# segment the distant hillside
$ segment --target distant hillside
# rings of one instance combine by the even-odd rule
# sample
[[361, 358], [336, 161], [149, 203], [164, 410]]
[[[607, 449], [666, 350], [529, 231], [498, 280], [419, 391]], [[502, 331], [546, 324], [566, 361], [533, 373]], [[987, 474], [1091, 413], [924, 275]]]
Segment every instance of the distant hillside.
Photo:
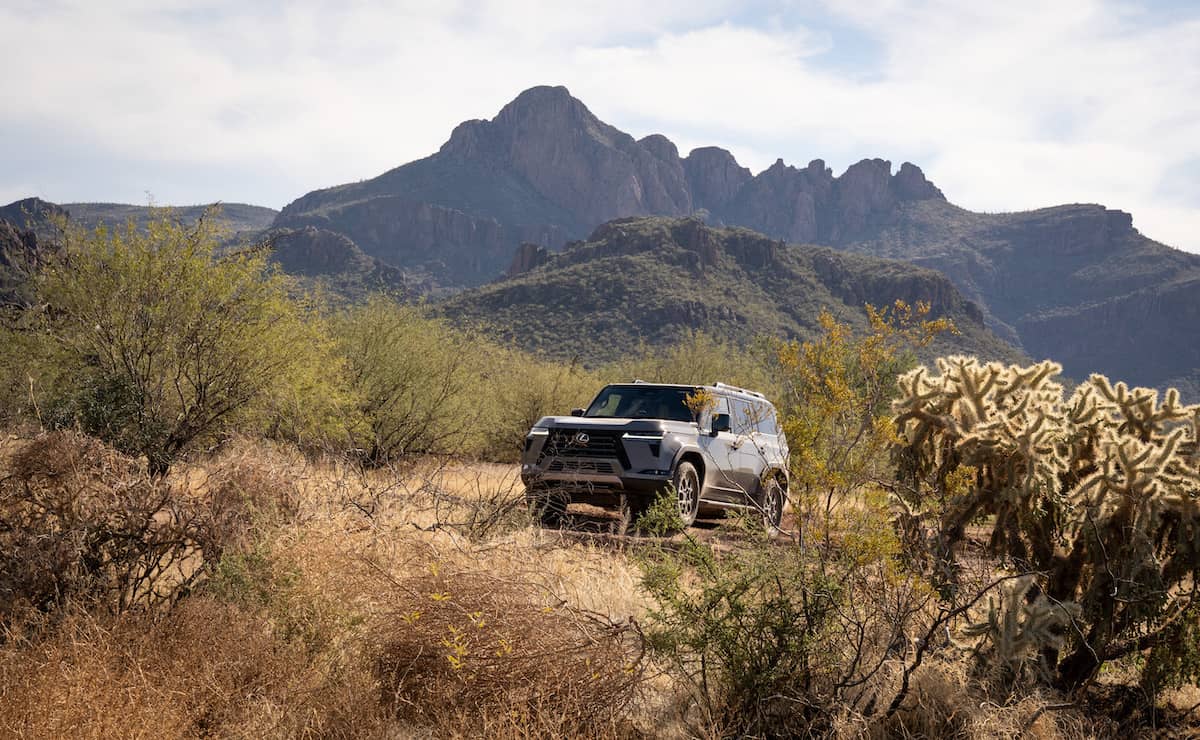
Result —
[[1051, 357], [1063, 363], [1068, 375], [1081, 379], [1095, 370], [1139, 384], [1160, 386], [1200, 375], [1200, 321], [1194, 321], [1194, 307], [1200, 306], [1200, 257], [1164, 246], [1136, 232], [1128, 214], [1095, 205], [1067, 205], [1023, 213], [980, 215], [952, 205], [918, 167], [906, 162], [894, 172], [886, 159], [863, 159], [836, 177], [821, 159], [797, 168], [780, 161], [755, 176], [724, 149], [703, 146], [681, 158], [674, 144], [659, 134], [636, 139], [601, 121], [563, 87], [535, 87], [520, 94], [491, 120], [471, 120], [458, 125], [438, 153], [368, 180], [309, 193], [285, 207], [275, 222], [281, 226], [315, 226], [347, 235], [367, 253], [401, 268], [428, 275], [444, 286], [476, 286], [496, 277], [509, 265], [514, 247], [523, 242], [554, 250], [614, 217], [701, 215], [709, 224], [745, 226], [782, 241], [820, 244], [865, 254], [900, 259], [943, 271], [965, 295], [978, 303], [989, 326], [1036, 358]]
[[474, 326], [540, 354], [597, 363], [619, 359], [641, 344], [660, 345], [674, 341], [686, 330], [699, 329], [746, 342], [761, 334], [785, 337], [814, 336], [820, 311], [827, 308], [838, 318], [858, 326], [865, 325], [864, 303], [887, 306], [897, 299], [931, 302], [935, 314], [952, 317], [963, 332], [940, 347], [1014, 362], [1022, 355], [985, 328], [980, 310], [965, 299], [942, 274], [900, 262], [842, 253], [826, 248], [789, 245], [742, 228], [710, 228], [697, 219], [633, 218], [612, 221], [597, 228], [587, 241], [572, 243], [559, 255], [526, 246], [505, 279], [460, 293], [437, 306], [439, 311], [459, 324]]
[[[157, 212], [161, 212], [163, 208], [111, 203], [68, 203], [61, 206], [69, 212], [72, 221], [89, 229], [101, 224], [120, 225], [131, 219], [141, 227]], [[218, 203], [219, 217], [232, 234], [248, 234], [262, 231], [271, 225], [278, 213], [275, 209], [238, 203]], [[168, 208], [183, 222], [195, 222], [210, 205], [172, 206]]]

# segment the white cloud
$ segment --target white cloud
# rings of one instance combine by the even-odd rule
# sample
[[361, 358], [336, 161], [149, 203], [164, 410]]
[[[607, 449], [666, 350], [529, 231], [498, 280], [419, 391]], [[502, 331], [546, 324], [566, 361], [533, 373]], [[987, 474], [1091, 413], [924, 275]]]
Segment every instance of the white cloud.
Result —
[[[924, 0], [828, 0], [823, 4], [745, 5], [724, 0], [648, 3], [627, 0], [554, 3], [531, 0], [376, 3], [309, 0], [277, 6], [239, 3], [131, 0], [115, 3], [74, 2], [14, 3], [0, 7], [7, 42], [0, 50], [0, 92], [9, 103], [0, 115], [0, 132], [49, 131], [112, 167], [129, 166], [130, 189], [155, 191], [163, 200], [248, 200], [278, 206], [310, 189], [367, 177], [434, 151], [462, 119], [491, 116], [518, 91], [534, 84], [565, 84], [603, 118], [637, 136], [659, 131], [681, 145], [724, 145], [755, 171], [781, 156], [796, 165], [821, 156], [839, 171], [863, 156], [915, 161], [957, 203], [977, 210], [1009, 210], [1090, 200], [1131, 211], [1144, 234], [1200, 252], [1200, 204], [1163, 196], [1163, 183], [1180, 181], [1179, 170], [1200, 158], [1200, 12], [1177, 14], [1166, 23], [1151, 10], [1091, 0], [993, 4]], [[13, 192], [24, 183], [65, 190], [57, 200], [133, 198], [128, 192], [105, 193], [106, 179], [84, 172], [49, 183], [36, 164], [64, 154], [39, 150], [18, 168], [0, 172], [0, 192]], [[853, 57], [856, 44], [877, 48], [878, 60]], [[246, 173], [223, 182], [211, 172]]]

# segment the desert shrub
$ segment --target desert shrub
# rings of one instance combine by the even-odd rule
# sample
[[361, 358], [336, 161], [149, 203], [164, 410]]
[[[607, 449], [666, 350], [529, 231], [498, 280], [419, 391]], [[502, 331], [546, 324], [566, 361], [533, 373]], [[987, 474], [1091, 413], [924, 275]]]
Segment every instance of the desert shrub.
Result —
[[266, 254], [256, 250], [218, 253], [219, 233], [208, 216], [187, 227], [165, 215], [142, 230], [130, 223], [123, 229], [88, 232], [68, 227], [61, 250], [38, 277], [39, 298], [49, 307], [43, 316], [44, 353], [58, 359], [59, 373], [45, 381], [46, 419], [59, 426], [77, 426], [128, 453], [147, 456], [152, 472], [160, 476], [191, 445], [240, 424], [256, 427], [266, 423], [283, 388], [298, 377], [310, 386], [311, 373], [299, 372], [319, 363], [336, 376], [336, 360], [326, 353], [317, 322], [305, 321], [299, 306], [289, 298], [287, 280], [270, 269]]
[[350, 445], [365, 462], [378, 465], [416, 453], [437, 453], [455, 451], [469, 430], [475, 409], [470, 394], [472, 347], [465, 336], [428, 317], [417, 307], [402, 305], [385, 296], [374, 296], [362, 305], [347, 310], [334, 322], [340, 352], [346, 361], [349, 387], [359, 414], [347, 430]]
[[200, 573], [192, 563], [201, 556], [195, 542], [202, 518], [199, 511], [162, 481], [148, 477], [140, 464], [95, 440], [70, 431], [47, 433], [18, 447], [3, 463], [0, 491], [0, 618], [7, 622], [20, 607], [46, 611], [72, 599], [95, 602], [118, 612], [136, 605], [170, 602], [188, 589]]
[[[901, 377], [902, 396], [893, 405], [902, 436], [895, 449], [900, 478], [896, 489], [913, 554], [926, 558], [924, 566], [943, 593], [954, 593], [968, 524], [986, 522], [988, 551], [1017, 573], [1028, 573], [1021, 590], [995, 606], [979, 632], [990, 648], [979, 655], [1015, 667], [1032, 660], [1062, 688], [1074, 690], [1090, 680], [1105, 662], [1151, 650], [1151, 659], [1194, 653], [1196, 630], [1185, 626], [1196, 617], [1196, 580], [1200, 572], [1200, 479], [1196, 446], [1200, 423], [1200, 406], [1183, 406], [1173, 390], [1159, 402], [1157, 390], [1127, 387], [1095, 374], [1068, 396], [1056, 378], [1062, 368], [1049, 361], [1021, 368], [956, 356], [938, 360], [936, 373], [921, 366]], [[1191, 673], [1190, 663], [1181, 663], [1177, 671]]]
[[600, 374], [610, 382], [627, 382], [637, 379], [653, 382], [707, 384], [719, 381], [763, 392], [773, 398], [778, 388], [767, 364], [761, 361], [765, 340], [756, 340], [749, 346], [740, 345], [712, 334], [700, 331], [689, 331], [667, 347], [642, 346], [623, 360], [600, 368]]
[[566, 415], [573, 408], [586, 406], [603, 384], [598, 375], [585, 369], [577, 363], [558, 363], [541, 360], [516, 350], [491, 347], [482, 351], [477, 368], [479, 393], [472, 395], [480, 410], [476, 433], [468, 442], [469, 447], [476, 448], [478, 456], [491, 460], [510, 462], [519, 459], [527, 433], [537, 420], [548, 415]]
[[397, 583], [389, 612], [380, 629], [376, 671], [381, 687], [381, 703], [403, 720], [431, 729], [439, 736], [483, 736], [520, 729], [523, 736], [597, 736], [626, 734], [622, 719], [637, 697], [643, 676], [641, 637], [632, 623], [616, 623], [547, 599], [533, 584], [476, 572], [443, 573], [435, 567], [431, 574]]
[[171, 481], [149, 475], [141, 462], [120, 453], [96, 439], [72, 431], [56, 431], [17, 444], [0, 463], [0, 621], [9, 625], [24, 612], [49, 612], [74, 601], [119, 614], [131, 609], [169, 606], [185, 596], [229, 554], [253, 552], [266, 527], [295, 516], [299, 498], [294, 483], [258, 458], [242, 458], [217, 467], [206, 483], [193, 491], [186, 480]]
[[233, 456], [211, 463], [211, 469], [204, 482], [198, 503], [203, 513], [199, 544], [208, 562], [217, 562], [228, 552], [247, 552], [252, 550], [271, 527], [295, 520], [300, 511], [300, 494], [295, 479], [279, 466], [256, 445], [237, 451]]
[[927, 629], [926, 613], [937, 597], [916, 575], [906, 572], [895, 559], [898, 542], [887, 527], [888, 513], [880, 501], [859, 509], [837, 529], [837, 543], [829, 550], [761, 539], [728, 553], [691, 538], [646, 558], [644, 584], [655, 601], [647, 634], [652, 649], [686, 689], [681, 710], [693, 734], [723, 736], [808, 736], [829, 734], [837, 717], [850, 712], [870, 717], [879, 713], [893, 700], [895, 666], [912, 660], [905, 636]]
[[790, 448], [789, 500], [806, 523], [831, 523], [835, 508], [892, 475], [888, 455], [895, 438], [895, 429], [890, 416], [890, 402], [897, 393], [896, 374], [915, 363], [915, 353], [941, 333], [956, 331], [947, 319], [930, 320], [928, 303], [911, 306], [899, 300], [892, 306], [881, 310], [867, 305], [868, 330], [860, 334], [825, 311], [818, 316], [822, 332], [814, 339], [776, 344], [771, 360], [781, 389], [776, 404]]

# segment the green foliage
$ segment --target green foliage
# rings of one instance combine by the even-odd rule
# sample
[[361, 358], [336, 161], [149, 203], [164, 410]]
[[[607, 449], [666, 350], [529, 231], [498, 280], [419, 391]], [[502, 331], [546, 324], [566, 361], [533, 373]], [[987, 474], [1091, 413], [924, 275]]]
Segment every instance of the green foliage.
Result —
[[989, 517], [989, 549], [1019, 572], [1038, 573], [1040, 593], [1074, 613], [1062, 652], [1058, 638], [1042, 640], [1040, 651], [1063, 687], [1074, 688], [1091, 678], [1103, 663], [1181, 638], [1180, 621], [1193, 612], [1198, 598], [1193, 585], [1200, 574], [1200, 472], [1195, 449], [1200, 423], [1200, 406], [1183, 406], [1172, 389], [1160, 402], [1156, 390], [1127, 387], [1096, 374], [1067, 397], [1055, 378], [1062, 368], [1050, 361], [1023, 368], [956, 356], [938, 360], [938, 375], [920, 367], [900, 377], [902, 396], [893, 405], [901, 435], [895, 451], [900, 477], [896, 495], [915, 555], [924, 552], [931, 575], [945, 592], [957, 588], [958, 553], [970, 523]]
[[39, 295], [49, 307], [43, 328], [44, 354], [58, 363], [58, 373], [45, 388], [49, 420], [58, 425], [76, 425], [127, 452], [145, 455], [155, 473], [163, 473], [175, 459], [197, 441], [210, 438], [238, 425], [257, 426], [281, 411], [273, 402], [295, 381], [308, 394], [314, 385], [304, 371], [321, 363], [336, 375], [337, 360], [321, 355], [326, 346], [318, 328], [288, 296], [286, 281], [269, 270], [265, 256], [254, 252], [216, 253], [220, 234], [206, 217], [187, 227], [177, 223], [167, 215], [139, 230], [131, 222], [124, 229], [87, 232], [67, 227], [64, 248], [39, 277]]
[[782, 544], [756, 537], [733, 552], [723, 552], [689, 537], [676, 546], [653, 549], [643, 562], [643, 584], [655, 602], [647, 635], [651, 647], [688, 690], [686, 713], [692, 731], [701, 736], [750, 737], [808, 736], [825, 734], [842, 713], [872, 715], [889, 696], [887, 684], [875, 683], [884, 665], [911, 660], [911, 655], [891, 653], [899, 638], [922, 628], [925, 611], [936, 595], [895, 562], [898, 541], [886, 524], [887, 509], [876, 500], [843, 519], [833, 548], [807, 548], [795, 543]]
[[887, 453], [896, 436], [888, 413], [890, 401], [897, 391], [895, 380], [897, 373], [914, 362], [916, 350], [927, 345], [940, 333], [956, 331], [948, 319], [929, 320], [929, 305], [910, 306], [899, 300], [892, 307], [880, 311], [868, 305], [869, 330], [860, 334], [825, 311], [818, 317], [823, 333], [813, 341], [780, 343], [775, 350], [775, 366], [782, 391], [776, 404], [790, 448], [791, 480], [789, 493], [794, 505], [809, 516], [819, 508], [821, 524], [833, 524], [834, 508], [888, 475]]
[[472, 383], [477, 389], [471, 394], [480, 414], [475, 434], [467, 440], [467, 449], [476, 456], [499, 461], [516, 461], [521, 453], [528, 430], [543, 416], [567, 414], [573, 408], [585, 407], [603, 384], [599, 376], [575, 363], [566, 364], [541, 360], [519, 351], [488, 345], [484, 340], [476, 339], [481, 349], [475, 372], [478, 379]]
[[472, 361], [475, 350], [465, 336], [425, 316], [418, 307], [401, 305], [384, 296], [373, 296], [367, 303], [345, 310], [334, 323], [340, 354], [345, 358], [349, 388], [358, 411], [347, 430], [351, 447], [371, 463], [380, 464], [416, 453], [450, 452], [458, 449], [469, 430], [476, 411], [469, 396]]
[[1173, 623], [1164, 630], [1163, 637], [1148, 651], [1141, 677], [1141, 685], [1153, 695], [1165, 690], [1180, 688], [1183, 684], [1200, 684], [1200, 605], [1193, 604], [1183, 611]]
[[677, 340], [662, 347], [652, 347], [643, 343], [621, 360], [602, 367], [599, 373], [613, 382], [626, 382], [637, 379], [653, 382], [709, 384], [718, 381], [763, 392], [769, 397], [775, 397], [775, 380], [767, 364], [763, 362], [766, 340], [758, 339], [745, 347], [713, 333], [693, 330], [685, 333]]

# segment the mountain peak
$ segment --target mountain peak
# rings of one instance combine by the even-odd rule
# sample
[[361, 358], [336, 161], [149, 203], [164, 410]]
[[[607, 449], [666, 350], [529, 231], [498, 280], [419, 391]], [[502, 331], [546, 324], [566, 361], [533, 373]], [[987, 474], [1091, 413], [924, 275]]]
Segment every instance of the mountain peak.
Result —
[[904, 162], [897, 173], [892, 178], [892, 185], [899, 200], [926, 200], [931, 199], [946, 200], [942, 191], [926, 178], [922, 170], [917, 166], [909, 162]]

